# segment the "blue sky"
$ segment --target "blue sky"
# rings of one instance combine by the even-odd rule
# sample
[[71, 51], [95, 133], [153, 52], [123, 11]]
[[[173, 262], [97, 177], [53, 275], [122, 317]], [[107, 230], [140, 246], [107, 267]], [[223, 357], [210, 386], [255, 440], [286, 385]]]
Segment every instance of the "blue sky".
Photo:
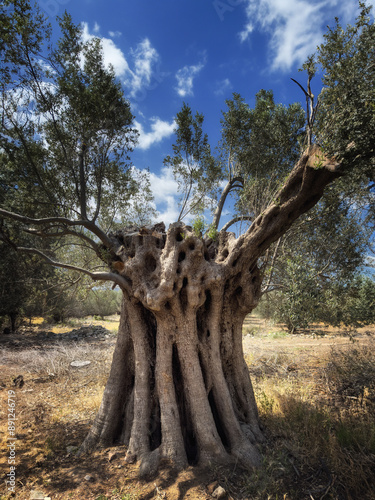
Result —
[[[152, 185], [160, 220], [169, 223], [175, 221], [178, 214], [178, 199], [177, 186], [169, 170], [163, 167], [163, 158], [172, 152], [174, 118], [185, 100], [195, 110], [205, 115], [204, 129], [208, 134], [212, 147], [216, 146], [220, 133], [221, 111], [225, 109], [225, 99], [231, 98], [233, 92], [239, 92], [252, 106], [256, 92], [263, 88], [273, 90], [276, 101], [286, 104], [296, 101], [304, 102], [304, 95], [289, 78], [294, 78], [304, 83], [304, 75], [297, 70], [321, 41], [327, 25], [333, 26], [335, 16], [339, 17], [342, 23], [353, 22], [358, 8], [357, 0], [160, 0], [39, 0], [39, 4], [52, 22], [66, 10], [71, 14], [75, 23], [82, 23], [85, 38], [98, 36], [102, 38], [105, 61], [112, 64], [131, 104], [137, 127], [141, 133], [138, 147], [132, 155], [132, 160], [137, 169], [150, 168]], [[313, 85], [317, 92], [320, 83], [317, 78]]]

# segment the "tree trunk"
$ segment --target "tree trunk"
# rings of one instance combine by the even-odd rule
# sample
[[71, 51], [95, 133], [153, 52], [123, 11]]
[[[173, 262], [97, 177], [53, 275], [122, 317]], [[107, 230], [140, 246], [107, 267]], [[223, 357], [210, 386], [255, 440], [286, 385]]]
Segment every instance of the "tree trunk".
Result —
[[16, 331], [16, 326], [18, 315], [18, 313], [17, 312], [13, 312], [8, 314], [10, 321], [11, 328], [10, 326], [10, 328], [12, 333], [15, 333]]
[[[128, 445], [127, 460], [140, 459], [142, 475], [154, 472], [161, 458], [168, 458], [178, 467], [194, 464], [220, 463], [231, 460], [250, 466], [259, 465], [260, 457], [256, 444], [263, 440], [258, 421], [258, 417], [251, 383], [243, 357], [242, 346], [242, 324], [244, 317], [257, 303], [259, 283], [257, 269], [243, 274], [240, 270], [225, 272], [227, 266], [209, 258], [209, 252], [219, 250], [196, 237], [192, 230], [181, 223], [172, 226], [167, 234], [153, 231], [146, 235], [122, 233], [115, 236], [121, 240], [121, 262], [126, 262], [125, 255], [133, 255], [133, 266], [139, 270], [132, 277], [133, 298], [124, 291], [119, 332], [110, 374], [97, 417], [83, 445], [84, 452], [97, 444], [108, 445], [116, 442]], [[223, 248], [220, 260], [228, 259], [227, 251]], [[223, 246], [228, 239], [225, 233], [221, 237]], [[154, 293], [150, 293], [149, 287], [154, 287]]]
[[190, 464], [203, 464], [234, 462], [252, 468], [260, 463], [258, 444], [263, 441], [254, 395], [242, 348], [242, 326], [245, 316], [255, 308], [260, 298], [262, 277], [257, 262], [266, 249], [288, 229], [296, 218], [314, 205], [322, 195], [324, 186], [337, 176], [333, 168], [315, 168], [310, 165], [313, 151], [309, 150], [296, 166], [271, 207], [255, 220], [247, 233], [236, 239], [232, 233], [220, 232], [215, 242], [197, 237], [191, 228], [180, 222], [171, 225], [166, 233], [163, 223], [147, 228], [124, 230], [110, 236], [117, 251], [113, 267], [124, 279], [122, 309], [118, 337], [110, 373], [99, 412], [80, 450], [87, 451], [95, 446], [122, 443], [128, 446], [126, 461], [140, 461], [140, 474], [144, 476], [156, 472], [160, 459], [169, 459], [178, 469]]

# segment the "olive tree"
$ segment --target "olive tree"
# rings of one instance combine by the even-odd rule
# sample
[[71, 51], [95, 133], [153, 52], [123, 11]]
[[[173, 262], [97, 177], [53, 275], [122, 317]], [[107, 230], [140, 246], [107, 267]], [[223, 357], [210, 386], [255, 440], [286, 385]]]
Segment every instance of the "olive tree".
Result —
[[[52, 52], [47, 74], [37, 58], [37, 37], [33, 46], [27, 36], [41, 26], [27, 9], [26, 0], [6, 1], [15, 8], [9, 13], [2, 10], [2, 18], [17, 36], [7, 39], [4, 62], [9, 65], [7, 88], [3, 88], [3, 111], [6, 128], [2, 137], [3, 159], [11, 171], [25, 172], [24, 185], [34, 193], [44, 193], [42, 206], [27, 204], [26, 213], [19, 213], [22, 184], [13, 185], [17, 203], [0, 208], [0, 216], [15, 223], [37, 238], [68, 238], [86, 246], [103, 262], [103, 269], [95, 269], [58, 261], [54, 255], [16, 243], [19, 251], [35, 253], [52, 265], [81, 272], [95, 280], [111, 281], [120, 287], [123, 297], [118, 335], [109, 377], [96, 418], [81, 448], [81, 453], [117, 442], [127, 445], [126, 461], [139, 461], [142, 476], [155, 472], [161, 459], [169, 460], [176, 467], [235, 462], [247, 466], [257, 466], [261, 460], [258, 444], [263, 441], [252, 385], [242, 351], [242, 322], [257, 305], [261, 295], [264, 276], [262, 261], [267, 251], [297, 220], [320, 200], [326, 186], [356, 167], [361, 168], [373, 161], [371, 140], [346, 164], [341, 158], [346, 149], [343, 145], [339, 155], [328, 154], [315, 142], [302, 151], [297, 148], [301, 120], [287, 122], [289, 131], [293, 133], [289, 154], [283, 140], [280, 156], [283, 174], [274, 181], [272, 194], [265, 205], [249, 214], [250, 228], [237, 238], [225, 229], [219, 230], [220, 212], [229, 191], [252, 183], [252, 169], [247, 168], [251, 157], [241, 154], [240, 140], [250, 141], [260, 160], [269, 153], [264, 136], [258, 149], [252, 135], [253, 125], [239, 139], [234, 120], [232, 129], [223, 131], [233, 142], [224, 137], [223, 147], [229, 157], [228, 168], [219, 169], [218, 176], [227, 175], [227, 186], [220, 197], [214, 219], [215, 237], [201, 234], [180, 220], [166, 228], [163, 223], [123, 228], [108, 232], [105, 227], [125, 208], [134, 188], [124, 162], [136, 139], [129, 105], [111, 71], [104, 67], [98, 39], [83, 45], [79, 30], [66, 14], [61, 21], [62, 38], [57, 49]], [[202, 120], [199, 114], [194, 119], [186, 108], [177, 132], [178, 141], [173, 163], [187, 193], [199, 193], [201, 177], [209, 180], [217, 165], [212, 163], [205, 136], [201, 134]], [[346, 64], [369, 46], [359, 43], [370, 34], [373, 42], [373, 25], [363, 23], [356, 28], [358, 43], [345, 59]], [[32, 99], [36, 106], [33, 118], [16, 113], [21, 104], [28, 110]], [[25, 69], [25, 77], [13, 72], [16, 56]], [[371, 98], [373, 91], [366, 80], [360, 80], [361, 90]], [[373, 121], [357, 125], [374, 137]], [[22, 97], [16, 90], [16, 83], [28, 91]], [[8, 238], [5, 221], [2, 229], [3, 239]], [[264, 120], [269, 112], [265, 106]]]

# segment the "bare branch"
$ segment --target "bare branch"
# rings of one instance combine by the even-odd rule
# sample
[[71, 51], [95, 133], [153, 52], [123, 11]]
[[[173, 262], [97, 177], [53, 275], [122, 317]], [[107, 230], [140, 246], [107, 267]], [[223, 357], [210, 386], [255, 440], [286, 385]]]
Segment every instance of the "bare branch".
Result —
[[301, 89], [304, 93], [307, 99], [310, 97], [310, 94], [307, 92], [306, 91], [299, 82], [292, 78], [290, 79], [297, 84]]
[[25, 224], [34, 225], [56, 224], [60, 224], [63, 226], [77, 227], [78, 226], [83, 227], [87, 229], [97, 236], [107, 248], [112, 249], [113, 247], [113, 243], [103, 231], [97, 226], [93, 222], [85, 220], [80, 220], [74, 221], [70, 219], [63, 217], [51, 217], [47, 218], [37, 219], [32, 218], [11, 212], [0, 208], [0, 216], [20, 222]]
[[218, 228], [223, 208], [226, 200], [231, 190], [238, 188], [243, 188], [243, 182], [244, 182], [242, 177], [234, 177], [236, 178], [231, 178], [224, 188], [220, 197], [214, 216], [212, 224], [213, 227]]
[[86, 140], [84, 137], [82, 140], [81, 150], [79, 154], [79, 168], [80, 190], [79, 200], [80, 202], [81, 215], [84, 220], [88, 220], [86, 206], [87, 201], [86, 190], [87, 190], [85, 174], [84, 165], [86, 146]]
[[96, 252], [98, 251], [98, 246], [96, 242], [87, 236], [81, 233], [76, 232], [76, 231], [63, 228], [59, 231], [53, 232], [38, 231], [38, 230], [31, 228], [27, 228], [29, 229], [24, 229], [24, 232], [36, 236], [44, 238], [65, 236], [69, 235], [74, 236], [88, 243], [91, 248]]
[[272, 256], [270, 267], [270, 273], [267, 284], [263, 287], [262, 292], [262, 294], [266, 293], [271, 286], [272, 286], [272, 282], [275, 266], [275, 264], [279, 250], [281, 242], [283, 237], [281, 237], [277, 242], [274, 252]]
[[253, 217], [249, 215], [247, 215], [242, 216], [238, 216], [232, 219], [223, 226], [221, 230], [223, 231], [227, 231], [229, 227], [238, 222], [243, 221], [252, 221], [253, 219]]
[[85, 274], [94, 280], [105, 281], [110, 281], [114, 282], [124, 289], [128, 290], [129, 288], [128, 284], [125, 278], [117, 274], [110, 272], [92, 272], [86, 269], [71, 265], [55, 261], [39, 250], [33, 248], [21, 247], [17, 247], [17, 250], [26, 253], [30, 253], [35, 254], [39, 256], [44, 259], [47, 263], [53, 266], [79, 272]]
[[306, 110], [307, 130], [308, 146], [312, 146], [312, 133], [315, 116], [317, 110], [317, 106], [318, 105], [314, 106], [314, 96], [311, 91], [311, 87], [310, 85], [313, 75], [309, 72], [307, 86], [307, 92], [299, 82], [292, 78], [290, 79], [294, 82], [301, 88], [305, 95], [306, 99]]

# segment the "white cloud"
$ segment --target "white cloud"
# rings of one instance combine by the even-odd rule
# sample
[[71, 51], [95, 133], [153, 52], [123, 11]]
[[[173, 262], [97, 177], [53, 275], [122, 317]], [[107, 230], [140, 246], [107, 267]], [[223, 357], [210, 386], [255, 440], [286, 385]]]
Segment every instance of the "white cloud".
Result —
[[244, 42], [254, 30], [254, 25], [250, 22], [248, 23], [247, 23], [243, 31], [240, 32], [239, 35], [241, 42]]
[[138, 141], [138, 147], [145, 150], [150, 148], [154, 144], [160, 142], [164, 139], [171, 136], [173, 133], [175, 128], [175, 124], [174, 120], [171, 122], [164, 121], [157, 117], [153, 117], [151, 120], [151, 131], [145, 132], [142, 125], [136, 121], [134, 123], [140, 134]]
[[121, 36], [122, 34], [122, 32], [118, 31], [109, 31], [108, 33], [111, 38], [116, 38]]
[[178, 196], [178, 185], [173, 176], [172, 169], [168, 167], [163, 167], [158, 176], [154, 173], [150, 173], [150, 177], [151, 189], [153, 193], [155, 202], [159, 213], [158, 220], [162, 221], [167, 225], [176, 221], [177, 221], [179, 215]]
[[[130, 71], [129, 66], [123, 53], [120, 48], [118, 48], [112, 40], [104, 37], [101, 37], [103, 52], [104, 63], [107, 65], [112, 65], [117, 76], [121, 76], [125, 74]], [[88, 23], [82, 23], [83, 29], [83, 40], [88, 41], [98, 35], [93, 35], [89, 32]], [[99, 31], [99, 26], [95, 22], [94, 32], [97, 34]]]
[[301, 64], [306, 60], [307, 56], [315, 52], [316, 48], [322, 41], [322, 35], [326, 28], [327, 21], [331, 19], [333, 24], [335, 16], [339, 16], [346, 23], [354, 14], [357, 7], [355, 1], [349, 9], [348, 3], [337, 0], [320, 1], [314, 0], [247, 0], [246, 14], [247, 18], [247, 23], [243, 31], [239, 33], [240, 39], [243, 42], [249, 38], [256, 28], [270, 35], [269, 49], [273, 70], [288, 70], [295, 64]]
[[[158, 73], [155, 77], [155, 66], [159, 59], [159, 55], [157, 51], [151, 44], [150, 40], [146, 38], [137, 44], [136, 48], [130, 50], [130, 55], [132, 64], [130, 65], [122, 50], [116, 45], [112, 39], [100, 36], [102, 44], [104, 61], [106, 65], [112, 65], [117, 76], [119, 76], [128, 90], [128, 96], [137, 100], [141, 100], [145, 94], [145, 90], [152, 89], [153, 79], [160, 83], [164, 75]], [[87, 22], [82, 23], [83, 29], [83, 40], [87, 41], [99, 35], [100, 27], [95, 22], [94, 31], [95, 35], [90, 33]], [[120, 36], [121, 32], [109, 32], [110, 36], [115, 37]]]
[[184, 97], [188, 95], [193, 95], [193, 80], [203, 68], [206, 62], [202, 62], [196, 65], [186, 66], [178, 70], [176, 74], [177, 84], [176, 90], [179, 96]]

